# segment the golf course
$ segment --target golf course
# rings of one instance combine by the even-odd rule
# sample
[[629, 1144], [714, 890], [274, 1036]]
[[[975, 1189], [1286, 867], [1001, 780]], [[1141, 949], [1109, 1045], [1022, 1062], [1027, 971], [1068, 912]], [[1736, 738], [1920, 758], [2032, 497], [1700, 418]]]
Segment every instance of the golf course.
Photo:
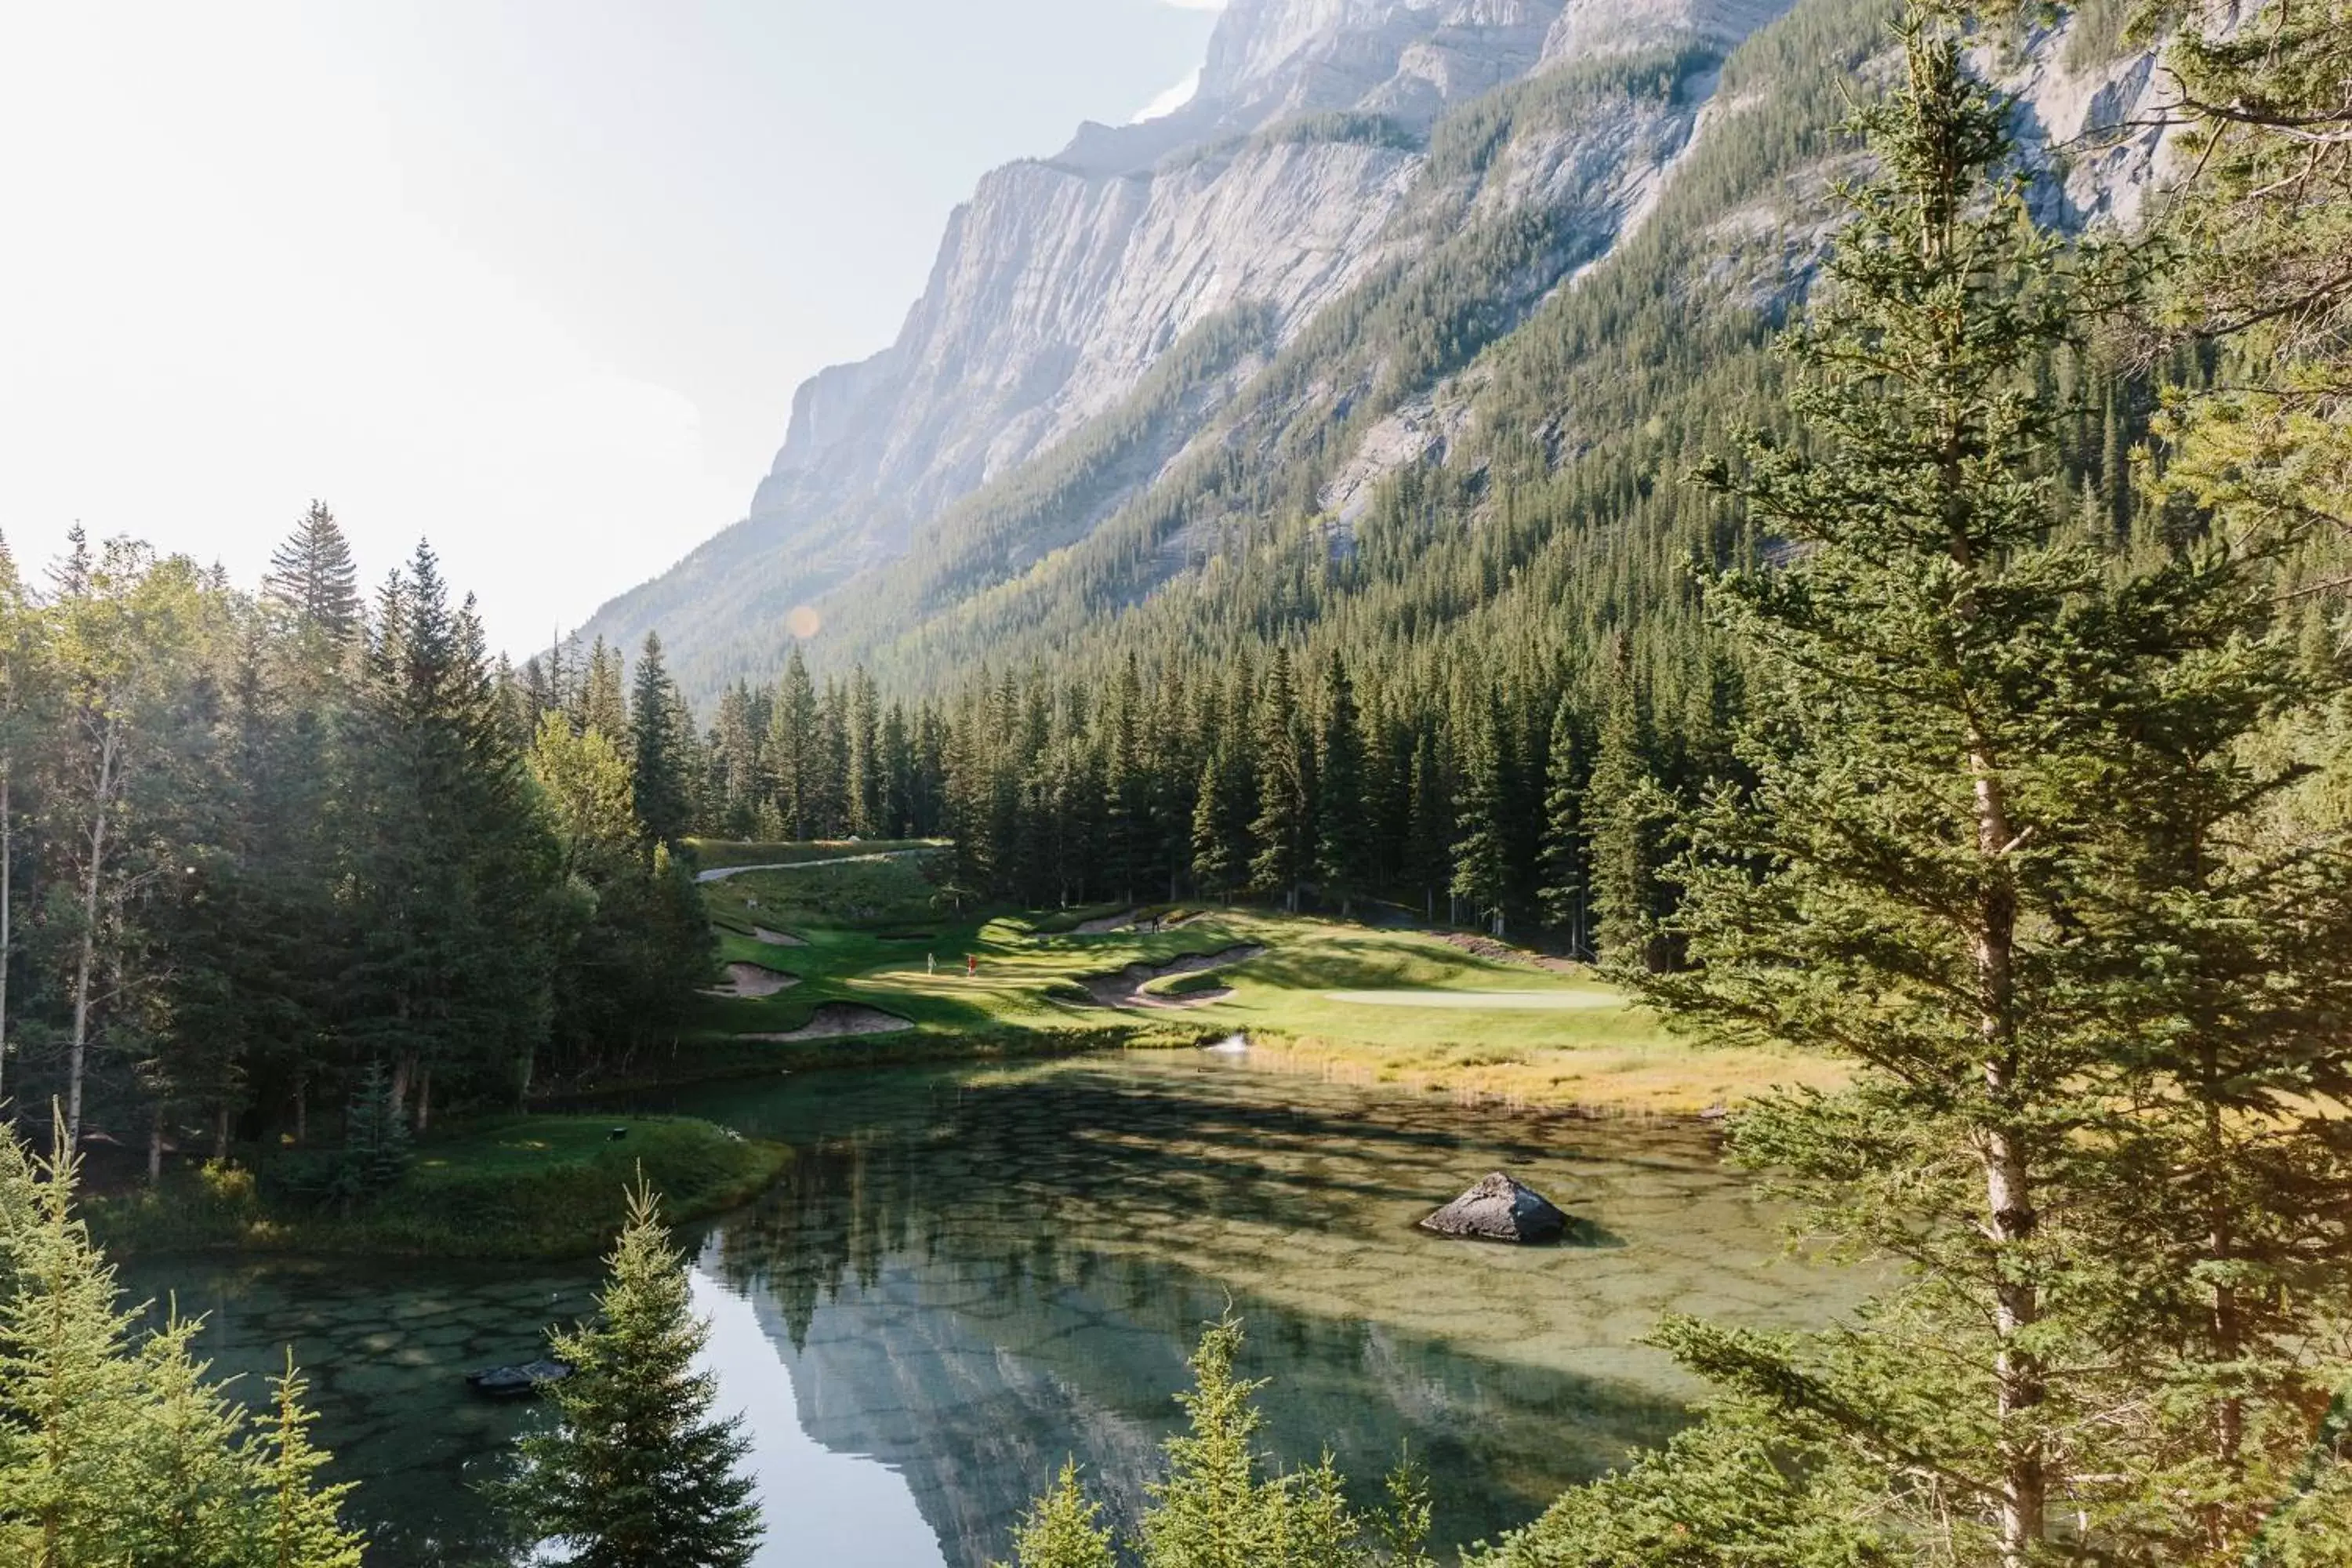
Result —
[[771, 844], [700, 842], [698, 879], [719, 942], [693, 1040], [746, 1070], [994, 1054], [1030, 1054], [1117, 1047], [1222, 1047], [1265, 1067], [1457, 1094], [1623, 1112], [1690, 1115], [1772, 1085], [1833, 1082], [1829, 1064], [1789, 1053], [1707, 1047], [1670, 1035], [1654, 1016], [1579, 965], [1512, 949], [1484, 937], [1197, 903], [1094, 906], [1045, 912], [961, 909], [949, 882], [950, 847], [910, 841]]

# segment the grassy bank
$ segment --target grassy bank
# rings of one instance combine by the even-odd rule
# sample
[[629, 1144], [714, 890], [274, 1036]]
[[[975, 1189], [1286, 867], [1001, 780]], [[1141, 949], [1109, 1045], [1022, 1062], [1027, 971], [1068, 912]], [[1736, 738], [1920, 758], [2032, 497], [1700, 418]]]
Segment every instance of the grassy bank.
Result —
[[676, 1063], [699, 1074], [1126, 1047], [1192, 1046], [1240, 1033], [1266, 1063], [1409, 1088], [1642, 1113], [1688, 1114], [1778, 1085], [1838, 1083], [1835, 1065], [1788, 1052], [1708, 1049], [1670, 1033], [1658, 1019], [1583, 970], [1444, 933], [1214, 907], [1100, 908], [1035, 914], [959, 912], [943, 889], [938, 853], [848, 860], [862, 846], [726, 845], [719, 851], [732, 864], [779, 866], [704, 886], [730, 983], [716, 989]]
[[347, 1207], [289, 1196], [276, 1176], [289, 1154], [265, 1154], [255, 1166], [174, 1173], [161, 1188], [94, 1198], [88, 1206], [92, 1227], [108, 1248], [122, 1254], [208, 1247], [461, 1258], [551, 1258], [593, 1254], [617, 1230], [624, 1214], [623, 1190], [639, 1173], [663, 1196], [666, 1216], [685, 1221], [744, 1202], [772, 1182], [791, 1157], [782, 1146], [742, 1140], [708, 1122], [687, 1118], [534, 1115], [480, 1120], [417, 1143], [412, 1166], [395, 1186]]

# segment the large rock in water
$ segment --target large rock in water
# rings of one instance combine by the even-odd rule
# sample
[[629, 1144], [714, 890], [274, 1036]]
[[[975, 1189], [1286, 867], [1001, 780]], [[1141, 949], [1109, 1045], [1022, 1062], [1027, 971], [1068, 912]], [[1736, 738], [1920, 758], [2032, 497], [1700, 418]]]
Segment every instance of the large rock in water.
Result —
[[1566, 1231], [1569, 1216], [1541, 1195], [1501, 1172], [1490, 1173], [1460, 1196], [1419, 1222], [1422, 1227], [1443, 1235], [1470, 1237], [1516, 1243], [1543, 1243], [1558, 1240]]

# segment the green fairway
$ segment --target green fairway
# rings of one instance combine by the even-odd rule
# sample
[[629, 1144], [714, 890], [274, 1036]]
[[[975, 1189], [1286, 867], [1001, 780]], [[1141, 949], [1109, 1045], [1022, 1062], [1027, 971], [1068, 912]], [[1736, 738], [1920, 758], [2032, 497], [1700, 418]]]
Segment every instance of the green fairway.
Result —
[[[769, 994], [711, 994], [699, 1019], [705, 1038], [772, 1048], [779, 1059], [882, 1060], [963, 1050], [1070, 1048], [1112, 1044], [1192, 1045], [1243, 1034], [1254, 1062], [1452, 1091], [1683, 1114], [1738, 1099], [1769, 1084], [1835, 1082], [1824, 1063], [1777, 1052], [1704, 1049], [1669, 1035], [1655, 1018], [1580, 970], [1479, 955], [1437, 933], [1209, 906], [1108, 906], [1027, 914], [956, 910], [944, 846], [726, 844], [719, 858], [742, 869], [702, 887], [720, 942], [719, 962], [793, 977]], [[715, 990], [748, 972], [737, 967], [714, 974]]]

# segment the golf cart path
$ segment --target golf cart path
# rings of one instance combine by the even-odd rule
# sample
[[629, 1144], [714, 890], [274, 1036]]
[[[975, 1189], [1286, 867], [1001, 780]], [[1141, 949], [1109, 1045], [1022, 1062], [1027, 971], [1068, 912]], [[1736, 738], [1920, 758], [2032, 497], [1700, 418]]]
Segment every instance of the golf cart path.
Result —
[[1482, 1010], [1587, 1010], [1623, 1006], [1625, 999], [1611, 993], [1527, 991], [1468, 991], [1400, 988], [1396, 989], [1329, 991], [1323, 994], [1326, 1000], [1348, 1004]]
[[751, 872], [782, 871], [858, 863], [868, 863], [919, 856], [929, 852], [928, 847], [855, 854], [822, 858], [777, 863], [737, 865], [698, 871], [696, 878], [697, 883], [709, 883]]

